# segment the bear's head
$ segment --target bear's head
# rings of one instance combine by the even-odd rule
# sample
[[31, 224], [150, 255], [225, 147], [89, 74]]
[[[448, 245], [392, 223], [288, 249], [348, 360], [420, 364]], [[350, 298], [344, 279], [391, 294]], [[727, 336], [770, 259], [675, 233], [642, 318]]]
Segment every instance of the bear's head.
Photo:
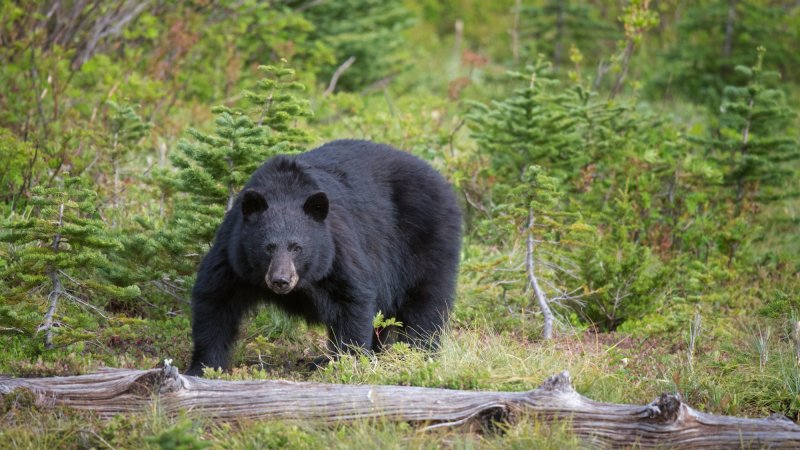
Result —
[[320, 279], [327, 273], [333, 258], [333, 246], [326, 222], [329, 210], [329, 201], [325, 192], [317, 191], [302, 195], [277, 195], [273, 198], [251, 187], [241, 192], [239, 205], [242, 216], [240, 235], [243, 250], [252, 280], [258, 280], [276, 294], [287, 294], [299, 285], [303, 286]]

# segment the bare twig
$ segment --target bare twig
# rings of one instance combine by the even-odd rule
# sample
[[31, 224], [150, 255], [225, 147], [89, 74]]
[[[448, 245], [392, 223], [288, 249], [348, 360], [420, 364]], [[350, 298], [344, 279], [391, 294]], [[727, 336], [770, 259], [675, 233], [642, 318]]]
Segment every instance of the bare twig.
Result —
[[796, 364], [800, 365], [800, 321], [796, 321], [793, 323], [792, 334], [792, 340], [794, 345], [796, 360]]
[[461, 119], [456, 125], [451, 132], [449, 136], [449, 148], [451, 157], [455, 157], [455, 147], [454, 143], [455, 137], [458, 132], [463, 126], [466, 122], [465, 119]]
[[376, 91], [383, 90], [397, 77], [398, 73], [392, 73], [383, 78], [372, 83], [367, 86], [361, 90], [361, 95], [366, 95]]
[[73, 69], [77, 70], [94, 55], [98, 43], [103, 39], [121, 34], [127, 24], [137, 17], [148, 7], [150, 2], [146, 0], [140, 2], [128, 0], [123, 3], [118, 4], [118, 6], [99, 18], [95, 22], [83, 48], [77, 53], [72, 62]]
[[301, 12], [325, 2], [325, 0], [312, 0], [300, 6], [296, 9], [297, 12]]
[[454, 24], [454, 34], [453, 55], [453, 59], [460, 58], [463, 39], [464, 29], [464, 23], [462, 19], [457, 19]]
[[696, 313], [693, 320], [690, 324], [689, 332], [687, 340], [688, 345], [687, 352], [687, 359], [690, 371], [693, 372], [693, 366], [695, 351], [700, 338], [702, 327], [702, 321], [700, 313]]
[[528, 225], [526, 229], [526, 241], [527, 245], [526, 258], [526, 267], [528, 280], [543, 314], [543, 337], [547, 340], [552, 339], [553, 315], [548, 303], [547, 297], [541, 288], [535, 273], [534, 258], [534, 242], [532, 231], [535, 223], [533, 209], [529, 207]]
[[350, 56], [346, 61], [337, 68], [332, 77], [327, 88], [322, 95], [323, 99], [324, 98], [333, 93], [340, 77], [356, 60], [355, 56]]
[[87, 308], [92, 310], [105, 319], [109, 321], [109, 317], [102, 312], [99, 308], [72, 294], [64, 290], [62, 293], [63, 296]]
[[602, 82], [602, 81], [606, 74], [610, 69], [611, 65], [605, 61], [601, 59], [598, 64], [597, 73], [595, 79], [593, 83], [593, 90], [598, 91]]

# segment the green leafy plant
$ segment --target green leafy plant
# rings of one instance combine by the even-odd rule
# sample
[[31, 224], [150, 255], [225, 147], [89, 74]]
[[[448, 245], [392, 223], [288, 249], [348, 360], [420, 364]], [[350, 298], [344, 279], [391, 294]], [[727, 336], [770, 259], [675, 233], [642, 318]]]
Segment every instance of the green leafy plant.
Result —
[[198, 432], [190, 420], [184, 419], [157, 434], [145, 438], [145, 442], [152, 444], [163, 450], [200, 450], [208, 448], [212, 445], [198, 437]]
[[375, 337], [380, 343], [382, 346], [392, 339], [383, 333], [390, 333], [395, 331], [403, 326], [402, 322], [393, 317], [389, 318], [385, 318], [381, 310], [378, 312], [373, 319], [373, 325]]

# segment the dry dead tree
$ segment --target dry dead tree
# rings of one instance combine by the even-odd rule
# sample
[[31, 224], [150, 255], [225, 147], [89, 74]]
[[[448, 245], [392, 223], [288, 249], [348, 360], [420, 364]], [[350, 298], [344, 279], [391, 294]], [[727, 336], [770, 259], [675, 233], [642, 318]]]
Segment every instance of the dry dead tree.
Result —
[[112, 369], [89, 375], [45, 378], [18, 378], [0, 377], [0, 394], [7, 396], [20, 387], [32, 391], [41, 406], [63, 406], [95, 412], [105, 419], [120, 413], [134, 413], [148, 410], [156, 400], [168, 416], [183, 411], [191, 416], [212, 418], [217, 420], [254, 419], [319, 421], [329, 423], [374, 419], [410, 422], [429, 428], [463, 425], [477, 425], [491, 429], [498, 423], [510, 423], [523, 414], [530, 414], [540, 421], [549, 423], [566, 422], [587, 444], [598, 447], [734, 448], [745, 447], [800, 448], [800, 426], [782, 417], [751, 419], [707, 414], [694, 410], [674, 395], [664, 394], [651, 403], [643, 406], [596, 402], [576, 393], [566, 372], [550, 377], [537, 389], [526, 392], [487, 392], [401, 386], [347, 385], [282, 381], [219, 381], [180, 375], [174, 367], [167, 365], [164, 369], [140, 370]]

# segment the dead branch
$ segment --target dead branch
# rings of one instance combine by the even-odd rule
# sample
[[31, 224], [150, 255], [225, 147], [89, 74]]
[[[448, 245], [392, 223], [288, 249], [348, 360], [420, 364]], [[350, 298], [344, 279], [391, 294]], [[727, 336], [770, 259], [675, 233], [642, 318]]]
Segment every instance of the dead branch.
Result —
[[333, 93], [340, 77], [356, 60], [355, 56], [350, 56], [346, 61], [337, 68], [332, 77], [327, 88], [322, 95], [323, 98]]
[[148, 410], [156, 398], [165, 414], [174, 415], [182, 411], [191, 416], [213, 418], [218, 420], [255, 419], [317, 421], [327, 423], [377, 419], [409, 422], [430, 428], [460, 425], [477, 425], [491, 428], [500, 423], [511, 423], [524, 413], [544, 422], [569, 422], [573, 432], [594, 447], [735, 448], [743, 447], [800, 448], [800, 426], [784, 418], [751, 419], [707, 414], [694, 410], [675, 395], [664, 394], [651, 403], [643, 406], [596, 402], [580, 395], [573, 389], [568, 372], [549, 377], [538, 389], [526, 392], [495, 392], [467, 391], [401, 386], [342, 385], [274, 380], [260, 381], [219, 381], [180, 375], [174, 367], [168, 365], [163, 369], [142, 370], [111, 369], [90, 375], [29, 379], [0, 377], [0, 393], [4, 396], [21, 387], [36, 394], [40, 406], [64, 406], [96, 412], [100, 417], [109, 418], [121, 413], [136, 413]]
[[149, 7], [149, 0], [140, 2], [127, 0], [97, 18], [88, 34], [87, 38], [82, 49], [77, 53], [73, 59], [72, 64], [74, 70], [78, 69], [95, 54], [98, 44], [103, 40], [107, 38], [116, 36], [122, 33], [127, 25], [139, 16], [143, 11]]
[[547, 298], [538, 281], [536, 274], [534, 259], [534, 239], [532, 234], [535, 223], [535, 219], [533, 209], [529, 208], [528, 224], [526, 230], [527, 234], [526, 239], [526, 271], [530, 287], [532, 288], [535, 297], [543, 315], [543, 337], [547, 340], [552, 339], [552, 330], [554, 317]]

